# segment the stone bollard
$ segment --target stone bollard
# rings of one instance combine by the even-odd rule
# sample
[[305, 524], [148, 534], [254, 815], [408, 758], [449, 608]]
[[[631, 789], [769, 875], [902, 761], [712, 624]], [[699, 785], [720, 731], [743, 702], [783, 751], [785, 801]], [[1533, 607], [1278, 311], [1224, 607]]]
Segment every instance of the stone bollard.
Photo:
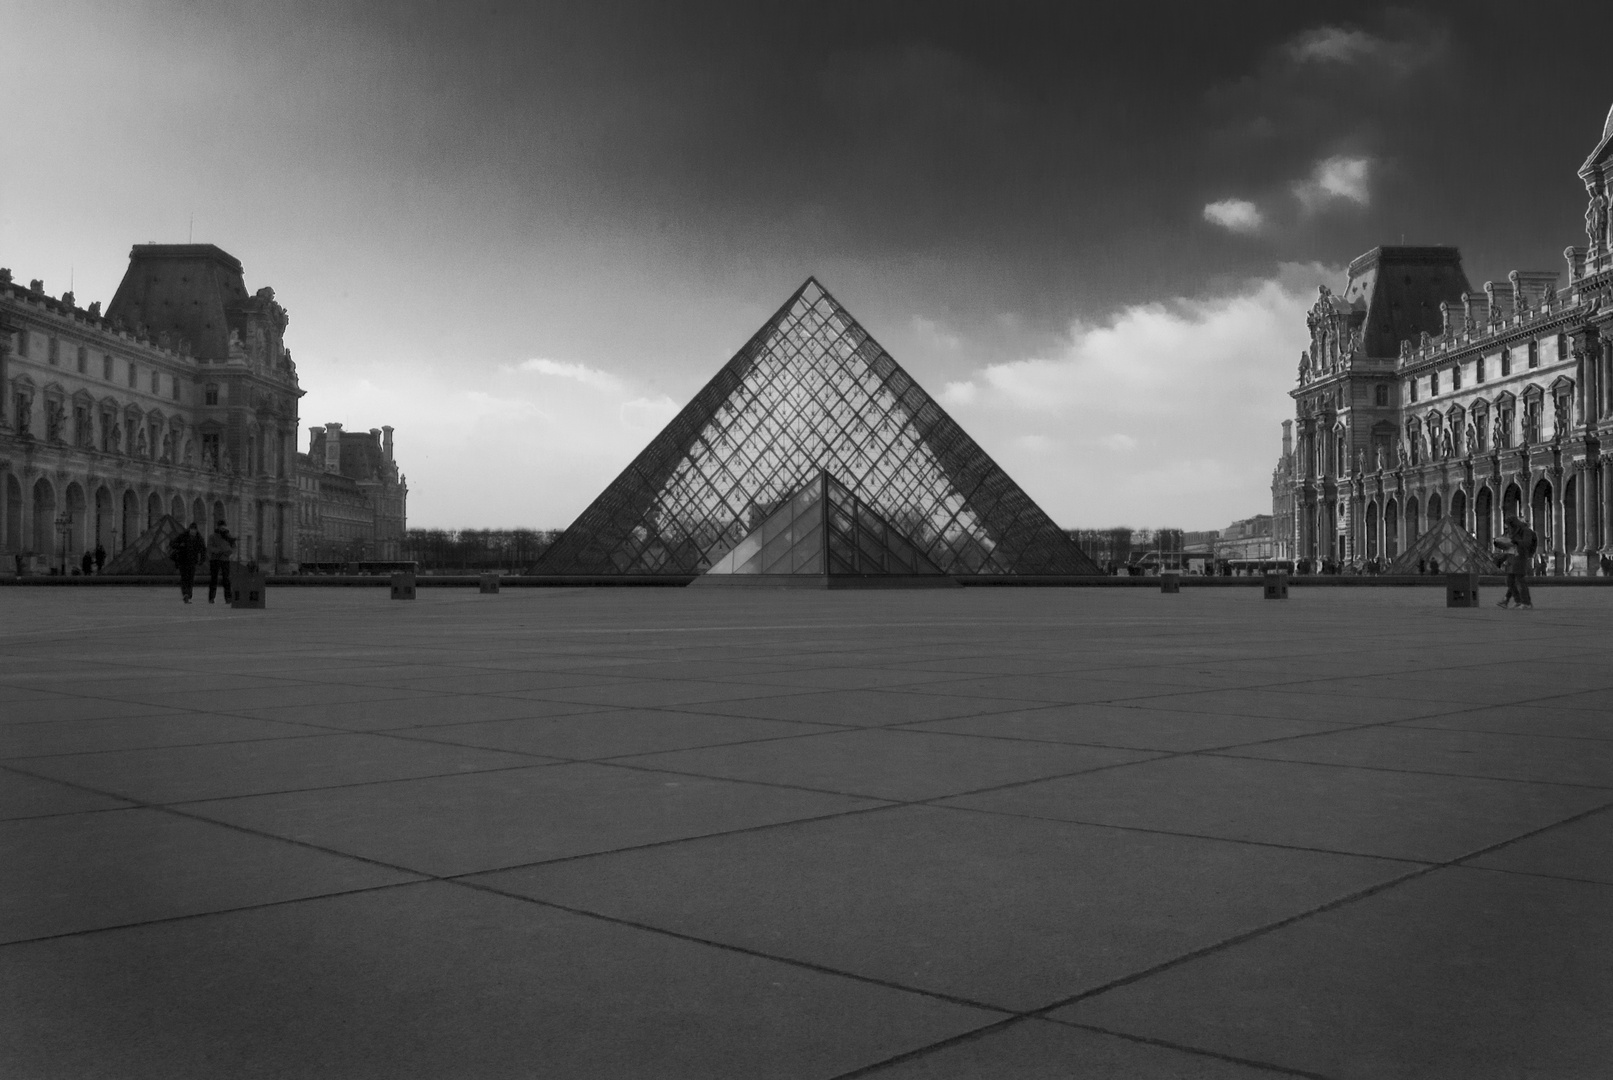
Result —
[[1175, 594], [1180, 592], [1180, 584], [1181, 578], [1179, 573], [1163, 573], [1161, 579], [1161, 593]]
[[231, 607], [237, 609], [266, 609], [266, 587], [265, 574], [255, 569], [249, 570], [242, 566], [238, 565], [232, 568], [230, 598]]
[[1289, 583], [1287, 574], [1283, 572], [1267, 572], [1264, 576], [1264, 598], [1270, 600], [1286, 600], [1288, 596]]
[[392, 574], [390, 579], [391, 591], [391, 600], [414, 600], [416, 595], [416, 574], [412, 572]]
[[1447, 608], [1479, 607], [1479, 575], [1475, 573], [1446, 573]]
[[497, 594], [500, 590], [499, 574], [481, 574], [479, 581], [479, 592], [482, 594]]

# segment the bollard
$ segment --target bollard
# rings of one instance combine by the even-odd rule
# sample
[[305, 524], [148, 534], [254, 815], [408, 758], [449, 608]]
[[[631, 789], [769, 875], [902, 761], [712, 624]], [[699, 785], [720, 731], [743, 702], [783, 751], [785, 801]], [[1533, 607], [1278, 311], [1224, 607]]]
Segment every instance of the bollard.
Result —
[[482, 594], [497, 594], [500, 590], [499, 576], [496, 574], [481, 574], [479, 582], [479, 592]]
[[248, 570], [238, 564], [232, 571], [229, 601], [232, 608], [239, 609], [266, 609], [266, 590], [265, 575], [257, 570]]
[[395, 573], [391, 575], [391, 600], [415, 600], [416, 586], [416, 575], [412, 572], [406, 573]]
[[1269, 600], [1276, 599], [1285, 601], [1288, 597], [1288, 574], [1281, 572], [1267, 572], [1264, 576], [1264, 598]]
[[1180, 574], [1174, 573], [1164, 573], [1161, 579], [1161, 593], [1175, 594], [1180, 592]]
[[1471, 607], [1475, 608], [1479, 606], [1479, 575], [1475, 573], [1447, 573], [1446, 577], [1447, 595], [1447, 607]]

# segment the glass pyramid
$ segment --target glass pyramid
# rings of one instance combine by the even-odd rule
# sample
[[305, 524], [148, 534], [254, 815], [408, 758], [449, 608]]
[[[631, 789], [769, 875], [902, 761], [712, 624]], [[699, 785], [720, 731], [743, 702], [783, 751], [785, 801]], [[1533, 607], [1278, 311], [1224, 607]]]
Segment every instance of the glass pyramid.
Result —
[[1437, 561], [1440, 573], [1497, 573], [1494, 553], [1486, 551], [1476, 538], [1450, 517], [1442, 517], [1436, 525], [1425, 532], [1391, 563], [1385, 572], [1389, 574], [1417, 574], [1419, 560], [1426, 565], [1432, 561]]
[[921, 551], [825, 470], [791, 497], [709, 569], [696, 583], [715, 583], [712, 578], [749, 579], [852, 577], [871, 580], [924, 577], [937, 584], [956, 584]]
[[1073, 575], [1101, 571], [822, 287], [811, 277], [546, 551], [532, 573], [561, 575], [693, 575], [703, 573], [819, 473], [828, 471], [946, 575]]
[[178, 569], [168, 554], [173, 540], [187, 528], [172, 516], [165, 514], [153, 525], [107, 561], [102, 571], [104, 575], [172, 575], [178, 573]]

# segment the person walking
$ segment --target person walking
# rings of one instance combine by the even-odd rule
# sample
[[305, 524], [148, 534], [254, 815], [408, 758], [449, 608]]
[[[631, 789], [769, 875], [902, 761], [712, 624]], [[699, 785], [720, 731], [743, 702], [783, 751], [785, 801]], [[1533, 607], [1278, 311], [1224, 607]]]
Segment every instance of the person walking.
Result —
[[170, 545], [169, 555], [179, 571], [182, 600], [185, 604], [191, 603], [197, 565], [208, 552], [208, 545], [201, 535], [196, 523], [192, 522], [186, 531], [176, 536]]
[[1516, 601], [1516, 606], [1522, 608], [1532, 608], [1532, 600], [1527, 582], [1527, 578], [1536, 544], [1536, 536], [1533, 530], [1516, 515], [1508, 515], [1505, 520], [1506, 533], [1510, 544], [1507, 561], [1507, 592], [1498, 607], [1509, 607], [1509, 601]]
[[235, 540], [230, 534], [225, 520], [220, 519], [211, 535], [207, 538], [205, 546], [209, 564], [209, 603], [213, 603], [221, 577], [227, 603], [231, 598], [230, 562], [235, 546]]
[[94, 561], [95, 571], [98, 576], [101, 573], [107, 557], [107, 553], [101, 543], [98, 542], [94, 551]]
[[87, 576], [91, 575], [93, 564], [93, 556], [91, 552], [86, 550], [82, 557], [80, 567], [82, 575]]

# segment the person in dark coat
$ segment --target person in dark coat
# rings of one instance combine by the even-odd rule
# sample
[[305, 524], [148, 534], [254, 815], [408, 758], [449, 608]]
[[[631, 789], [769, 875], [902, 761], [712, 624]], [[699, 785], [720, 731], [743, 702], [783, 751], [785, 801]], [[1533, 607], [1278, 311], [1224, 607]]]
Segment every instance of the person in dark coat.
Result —
[[107, 554], [103, 546], [98, 542], [94, 551], [94, 564], [97, 575], [101, 573], [107, 557]]
[[1532, 608], [1532, 599], [1527, 583], [1527, 579], [1536, 545], [1536, 533], [1516, 515], [1505, 518], [1506, 534], [1510, 544], [1506, 560], [1507, 578], [1507, 589], [1505, 598], [1497, 605], [1504, 608], [1509, 606], [1509, 601], [1516, 601], [1516, 606]]
[[88, 576], [91, 574], [93, 565], [93, 556], [90, 551], [86, 550], [82, 556], [81, 565], [81, 571], [84, 576]]
[[221, 577], [227, 602], [231, 596], [230, 563], [235, 546], [235, 541], [228, 531], [226, 522], [220, 518], [214, 531], [206, 540], [205, 547], [209, 563], [209, 604], [214, 602], [218, 585]]
[[170, 545], [169, 556], [179, 570], [182, 600], [186, 604], [191, 603], [197, 565], [207, 552], [207, 543], [202, 537], [196, 523], [192, 522], [186, 531], [174, 538]]

